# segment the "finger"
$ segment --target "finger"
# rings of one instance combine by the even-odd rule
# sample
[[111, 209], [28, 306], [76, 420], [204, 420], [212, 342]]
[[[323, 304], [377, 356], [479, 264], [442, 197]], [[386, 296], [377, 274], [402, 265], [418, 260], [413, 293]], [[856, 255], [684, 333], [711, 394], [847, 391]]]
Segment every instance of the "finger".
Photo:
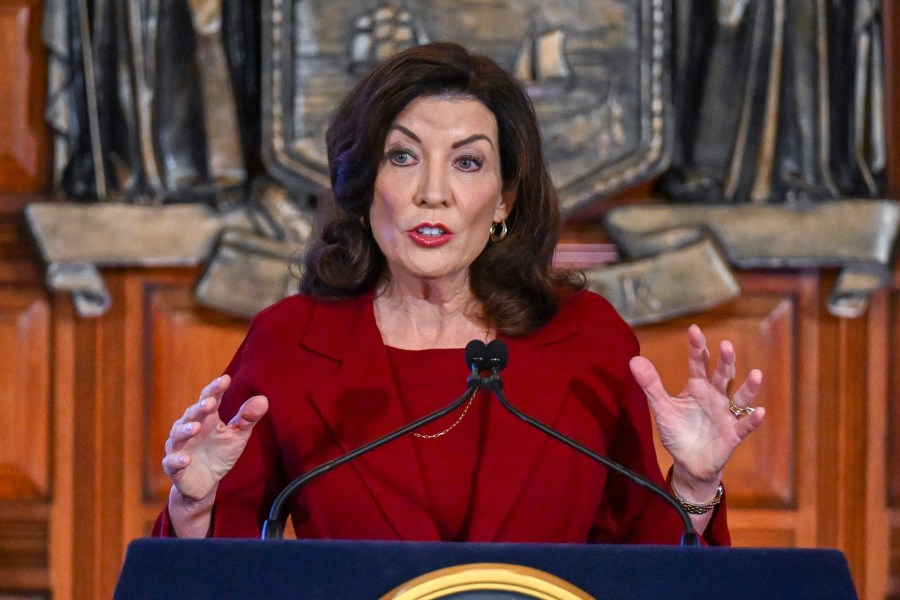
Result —
[[199, 401], [188, 408], [181, 420], [182, 422], [201, 421], [217, 410], [224, 394], [230, 385], [232, 379], [227, 375], [222, 375], [214, 380], [204, 388], [201, 392]]
[[741, 407], [752, 406], [754, 400], [762, 387], [763, 373], [758, 369], [753, 369], [748, 374], [747, 378], [734, 395], [732, 401], [736, 406]]
[[719, 356], [717, 360], [716, 368], [711, 381], [714, 387], [726, 396], [730, 395], [730, 385], [735, 376], [735, 369], [736, 357], [734, 347], [730, 341], [723, 341], [720, 345]]
[[230, 375], [223, 374], [212, 381], [206, 386], [201, 391], [199, 399], [201, 401], [205, 398], [213, 397], [214, 398], [220, 399], [231, 383]]
[[708, 378], [710, 370], [710, 354], [707, 348], [705, 337], [697, 324], [692, 324], [688, 329], [689, 346], [688, 367], [689, 377], [697, 377]]
[[176, 452], [180, 450], [188, 440], [192, 439], [200, 429], [199, 425], [195, 422], [187, 422], [174, 427], [165, 445], [166, 453]]
[[190, 464], [191, 460], [189, 455], [184, 453], [175, 453], [173, 454], [167, 454], [163, 459], [162, 463], [163, 469], [169, 478], [175, 480], [178, 474], [186, 468]]
[[629, 365], [634, 378], [645, 393], [652, 401], [663, 398], [668, 397], [668, 393], [666, 391], [656, 368], [649, 360], [641, 356], [635, 356], [630, 360]]
[[755, 407], [754, 412], [747, 416], [739, 420], [735, 428], [735, 431], [742, 440], [759, 427], [763, 423], [766, 413], [765, 407]]
[[265, 396], [259, 395], [251, 398], [244, 402], [233, 418], [229, 421], [228, 425], [242, 431], [250, 431], [259, 421], [268, 410], [268, 401]]

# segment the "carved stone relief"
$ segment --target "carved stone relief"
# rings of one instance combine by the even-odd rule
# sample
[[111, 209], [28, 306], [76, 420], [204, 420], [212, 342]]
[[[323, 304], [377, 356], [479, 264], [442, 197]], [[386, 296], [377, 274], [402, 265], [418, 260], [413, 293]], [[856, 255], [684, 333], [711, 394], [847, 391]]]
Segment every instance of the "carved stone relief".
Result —
[[403, 47], [433, 39], [452, 39], [491, 57], [525, 83], [539, 117], [547, 155], [565, 214], [574, 213], [598, 199], [659, 172], [668, 165], [670, 131], [666, 76], [668, 3], [661, 0], [612, 0], [543, 2], [535, 0], [474, 0], [461, 4], [420, 0], [398, 2], [346, 0], [268, 0], [264, 3], [263, 74], [263, 150], [268, 170], [289, 186], [317, 194], [328, 188], [324, 132], [332, 110], [361, 74], [388, 55]]
[[[156, 203], [203, 198], [220, 208], [161, 206], [151, 215], [138, 206], [100, 204], [75, 211], [65, 203], [29, 206], [28, 219], [48, 267], [48, 286], [73, 293], [80, 314], [96, 317], [109, 303], [97, 265], [207, 264], [195, 292], [199, 303], [246, 317], [297, 288], [290, 265], [312, 232], [314, 215], [306, 200], [328, 189], [323, 133], [335, 104], [363, 74], [397, 50], [431, 40], [453, 39], [494, 58], [524, 83], [536, 107], [563, 215], [572, 217], [616, 191], [649, 178], [674, 165], [660, 181], [671, 198], [720, 206], [663, 205], [612, 210], [605, 225], [628, 261], [588, 272], [588, 280], [634, 325], [712, 307], [740, 293], [728, 264], [739, 268], [845, 266], [829, 308], [844, 318], [863, 313], [869, 293], [884, 283], [898, 227], [896, 202], [839, 199], [849, 189], [877, 197], [884, 151], [877, 0], [858, 0], [838, 6], [816, 1], [799, 7], [784, 0], [721, 0], [717, 2], [646, 0], [470, 0], [462, 5], [431, 0], [265, 0], [261, 6], [261, 110], [254, 130], [233, 116], [252, 94], [223, 99], [236, 86], [234, 57], [252, 65], [252, 36], [234, 18], [259, 5], [241, 0], [181, 0], [164, 6], [142, 1], [128, 6], [95, 0], [93, 28], [66, 2], [47, 0], [45, 38], [51, 51], [49, 117], [64, 163], [56, 166], [60, 178], [92, 163], [99, 198]], [[133, 85], [119, 86], [119, 100], [127, 97], [123, 146], [114, 144], [102, 112], [103, 93], [74, 102], [66, 65], [89, 82], [110, 74], [110, 62], [102, 63], [103, 40], [115, 40], [119, 67], [134, 72]], [[186, 71], [196, 75], [178, 87], [174, 69], [156, 62], [153, 47], [170, 53], [175, 31], [191, 35], [193, 52]], [[266, 172], [244, 185], [248, 141], [259, 138]], [[850, 46], [828, 24], [837, 10], [854, 23]], [[842, 67], [854, 86], [828, 86], [828, 67]], [[72, 37], [77, 30], [93, 50], [78, 59]], [[832, 228], [835, 217], [849, 224], [838, 237], [815, 235]], [[852, 60], [843, 64], [830, 59], [850, 47]], [[181, 237], [203, 241], [189, 250], [175, 242]], [[100, 243], [82, 244], [83, 237], [102, 238]], [[801, 87], [802, 94], [792, 96], [788, 84]], [[109, 27], [116, 22], [129, 24], [125, 31]], [[75, 17], [80, 27], [64, 27]]]

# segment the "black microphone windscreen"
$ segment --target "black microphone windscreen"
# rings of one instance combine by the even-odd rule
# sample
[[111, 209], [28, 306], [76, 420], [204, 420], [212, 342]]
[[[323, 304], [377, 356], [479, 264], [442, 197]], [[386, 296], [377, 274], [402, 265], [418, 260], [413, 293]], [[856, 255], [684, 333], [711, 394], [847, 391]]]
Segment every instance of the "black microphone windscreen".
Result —
[[465, 352], [465, 358], [467, 367], [474, 369], [480, 370], [484, 360], [487, 346], [483, 341], [477, 339], [473, 339], [466, 345]]
[[486, 351], [485, 358], [488, 368], [502, 370], [507, 364], [509, 356], [509, 351], [507, 345], [502, 340], [496, 339], [488, 343]]

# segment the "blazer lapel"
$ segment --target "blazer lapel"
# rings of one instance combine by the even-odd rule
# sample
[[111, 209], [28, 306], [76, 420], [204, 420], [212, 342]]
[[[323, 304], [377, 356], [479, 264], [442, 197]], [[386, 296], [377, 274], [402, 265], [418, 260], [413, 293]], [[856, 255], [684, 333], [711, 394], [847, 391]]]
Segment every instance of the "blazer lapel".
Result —
[[[525, 485], [541, 485], [529, 478], [546, 445], [560, 443], [515, 417], [491, 395], [488, 413], [492, 430], [485, 443], [485, 449], [478, 474], [471, 530], [480, 539], [493, 540], [503, 525], [513, 504]], [[570, 320], [563, 320], [547, 326], [531, 336], [506, 340], [510, 351], [508, 366], [503, 372], [504, 395], [512, 405], [527, 415], [551, 427], [555, 423], [572, 378], [571, 360], [566, 345], [558, 343], [578, 332], [577, 324]]]
[[[341, 363], [337, 370], [320, 386], [312, 390], [311, 397], [328, 429], [334, 434], [343, 455], [407, 424], [402, 408], [386, 352], [374, 319], [371, 294], [339, 304], [318, 304], [303, 342], [308, 349], [335, 359]], [[437, 540], [439, 534], [430, 511], [421, 467], [410, 436], [405, 435], [355, 459], [340, 469], [351, 468], [367, 488], [371, 501], [376, 504], [400, 539]]]

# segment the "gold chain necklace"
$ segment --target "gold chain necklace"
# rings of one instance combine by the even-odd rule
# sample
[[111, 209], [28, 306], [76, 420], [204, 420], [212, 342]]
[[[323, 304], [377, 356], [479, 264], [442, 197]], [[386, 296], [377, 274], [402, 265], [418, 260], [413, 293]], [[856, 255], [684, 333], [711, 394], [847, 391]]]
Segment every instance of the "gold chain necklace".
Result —
[[[473, 403], [478, 391], [478, 387], [472, 391], [464, 410], [455, 422], [440, 432], [433, 434], [421, 434], [413, 431], [413, 436], [423, 439], [432, 439], [442, 437], [457, 426], [462, 420], [463, 420]], [[485, 330], [485, 343], [487, 343], [490, 335], [490, 325], [488, 325]]]

